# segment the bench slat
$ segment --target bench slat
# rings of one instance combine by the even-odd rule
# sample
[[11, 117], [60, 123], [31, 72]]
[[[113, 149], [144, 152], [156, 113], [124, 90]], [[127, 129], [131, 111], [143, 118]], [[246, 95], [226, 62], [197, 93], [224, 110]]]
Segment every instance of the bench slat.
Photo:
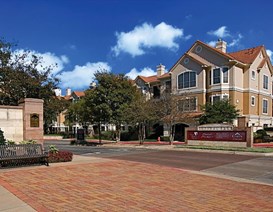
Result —
[[0, 165], [11, 165], [16, 162], [16, 165], [26, 162], [32, 163], [36, 162], [36, 161], [32, 159], [37, 159], [38, 162], [44, 164], [48, 166], [48, 155], [44, 153], [43, 148], [41, 144], [21, 144], [17, 145], [0, 145]]

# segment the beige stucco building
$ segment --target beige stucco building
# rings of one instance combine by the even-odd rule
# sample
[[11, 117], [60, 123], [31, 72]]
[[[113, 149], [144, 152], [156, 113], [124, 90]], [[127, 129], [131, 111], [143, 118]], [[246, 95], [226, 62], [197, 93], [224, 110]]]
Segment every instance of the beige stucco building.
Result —
[[[264, 46], [260, 46], [230, 53], [227, 52], [227, 43], [219, 39], [214, 48], [200, 41], [196, 41], [189, 49], [186, 53], [182, 55], [169, 71], [168, 74], [164, 72], [164, 66], [160, 64], [157, 68], [157, 75], [148, 77], [138, 76], [135, 81], [136, 83], [149, 98], [160, 95], [159, 87], [164, 87], [168, 89], [175, 95], [187, 93], [194, 99], [188, 106], [191, 111], [201, 112], [200, 105], [204, 105], [207, 102], [212, 102], [225, 98], [230, 99], [231, 103], [237, 107], [240, 111], [240, 116], [244, 121], [244, 126], [253, 126], [257, 129], [266, 126], [272, 126], [273, 122], [272, 115], [272, 94], [273, 68]], [[233, 124], [237, 125], [237, 121]]]

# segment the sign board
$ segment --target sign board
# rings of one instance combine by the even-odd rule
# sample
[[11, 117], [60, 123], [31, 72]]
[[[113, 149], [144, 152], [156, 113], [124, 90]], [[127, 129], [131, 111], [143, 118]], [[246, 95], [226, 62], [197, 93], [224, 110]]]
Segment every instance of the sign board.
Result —
[[39, 127], [39, 114], [30, 114], [30, 127]]
[[187, 139], [190, 140], [210, 141], [222, 141], [245, 142], [246, 140], [246, 131], [187, 131]]
[[81, 141], [85, 140], [85, 134], [84, 129], [77, 129], [77, 140], [81, 140]]

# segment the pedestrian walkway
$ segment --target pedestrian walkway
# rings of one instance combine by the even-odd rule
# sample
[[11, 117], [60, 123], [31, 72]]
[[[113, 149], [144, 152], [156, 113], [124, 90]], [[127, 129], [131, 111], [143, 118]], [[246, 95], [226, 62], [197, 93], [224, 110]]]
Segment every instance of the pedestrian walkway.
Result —
[[[79, 156], [76, 156], [73, 163], [54, 164], [49, 167], [41, 166], [11, 169], [0, 171], [0, 185], [6, 188], [1, 190], [4, 194], [6, 189], [12, 193], [7, 195], [6, 206], [0, 204], [0, 211], [32, 211], [32, 209], [39, 211], [271, 211], [273, 207], [272, 197], [273, 193], [273, 186], [241, 182], [204, 175], [179, 169], [136, 162], [123, 161]], [[15, 199], [20, 207], [11, 207], [7, 208], [8, 205], [12, 206]], [[15, 194], [22, 202], [12, 195]]]

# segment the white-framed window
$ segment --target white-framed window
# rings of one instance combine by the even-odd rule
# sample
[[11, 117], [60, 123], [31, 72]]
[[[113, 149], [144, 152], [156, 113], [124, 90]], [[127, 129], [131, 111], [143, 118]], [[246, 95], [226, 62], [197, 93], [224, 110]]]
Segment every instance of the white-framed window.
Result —
[[256, 73], [253, 69], [251, 72], [251, 79], [255, 80], [256, 76]]
[[223, 67], [222, 71], [223, 75], [223, 83], [228, 83], [229, 78], [228, 75], [228, 67]]
[[222, 94], [222, 99], [224, 100], [228, 100], [229, 98], [229, 94]]
[[255, 96], [251, 96], [251, 106], [255, 106]]
[[179, 75], [178, 76], [178, 89], [188, 88], [195, 87], [196, 87], [196, 72], [194, 71], [188, 71], [183, 73]]
[[268, 76], [267, 75], [263, 75], [263, 89], [268, 89]]
[[217, 94], [210, 96], [209, 101], [213, 104], [215, 102], [222, 100], [229, 100], [229, 94], [225, 94], [227, 93], [223, 94]]
[[268, 99], [263, 99], [263, 107], [262, 108], [263, 112], [262, 110], [263, 114], [267, 114], [268, 112]]
[[216, 84], [225, 83], [229, 83], [229, 68], [227, 67], [223, 67], [221, 68], [215, 68], [211, 71], [213, 72], [209, 72], [209, 84]]
[[220, 68], [217, 68], [213, 70], [213, 84], [219, 84], [221, 81], [221, 77]]
[[221, 97], [220, 95], [213, 95], [212, 98], [212, 104], [215, 102], [220, 101]]
[[184, 112], [195, 111], [197, 110], [197, 98], [195, 97], [191, 97], [189, 98], [184, 99], [180, 100], [179, 100], [178, 104], [178, 108], [179, 110]]

